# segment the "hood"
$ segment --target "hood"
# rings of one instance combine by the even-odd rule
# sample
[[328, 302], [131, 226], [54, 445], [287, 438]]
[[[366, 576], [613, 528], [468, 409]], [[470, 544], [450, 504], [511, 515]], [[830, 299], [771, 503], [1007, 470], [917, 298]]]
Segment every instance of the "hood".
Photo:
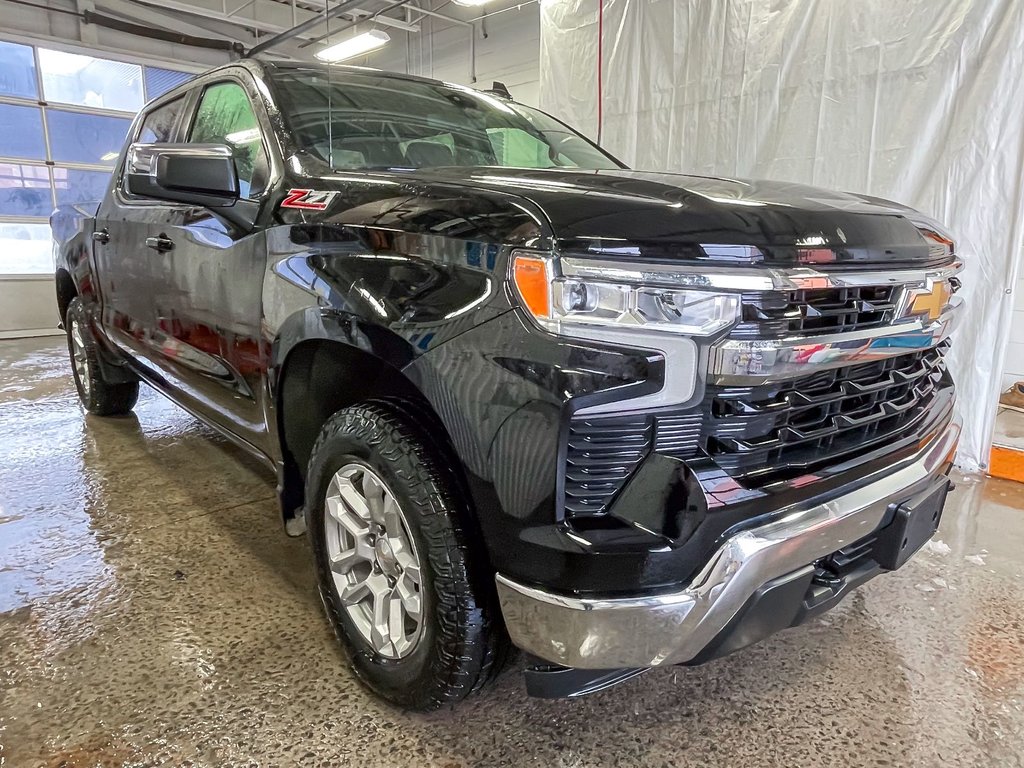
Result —
[[952, 243], [938, 224], [912, 209], [888, 201], [790, 183], [621, 170], [591, 171], [556, 169], [452, 168], [405, 172], [410, 181], [414, 178], [514, 195], [532, 203], [549, 223], [556, 247], [563, 253], [589, 253], [630, 258], [648, 258], [778, 265], [923, 266], [948, 262]]

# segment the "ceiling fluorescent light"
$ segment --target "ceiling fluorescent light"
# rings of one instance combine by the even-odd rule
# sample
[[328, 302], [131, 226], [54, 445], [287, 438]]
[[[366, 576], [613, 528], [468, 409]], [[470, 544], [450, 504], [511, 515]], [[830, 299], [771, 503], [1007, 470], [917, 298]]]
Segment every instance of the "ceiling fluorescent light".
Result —
[[482, 6], [490, 0], [452, 0], [458, 5], [469, 7], [477, 7]]
[[333, 63], [342, 61], [371, 52], [387, 44], [390, 40], [389, 35], [381, 30], [371, 30], [322, 49], [315, 54], [316, 58], [322, 61]]

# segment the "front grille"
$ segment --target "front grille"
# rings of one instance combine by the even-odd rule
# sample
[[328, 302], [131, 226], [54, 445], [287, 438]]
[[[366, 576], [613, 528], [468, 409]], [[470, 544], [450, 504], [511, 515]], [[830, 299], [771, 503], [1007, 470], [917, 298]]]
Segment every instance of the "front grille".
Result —
[[942, 361], [949, 342], [943, 342], [938, 347], [884, 360], [851, 366], [758, 387], [709, 387], [702, 405], [689, 410], [611, 417], [575, 417], [569, 421], [562, 496], [565, 514], [572, 517], [592, 517], [604, 514], [643, 460], [652, 452], [683, 459], [706, 454], [725, 472], [752, 488], [793, 477], [867, 453], [875, 447], [915, 436], [924, 425], [936, 397], [951, 384]]
[[797, 335], [813, 336], [854, 331], [892, 324], [901, 290], [899, 286], [866, 286], [862, 287], [839, 287], [745, 294], [742, 300], [742, 320], [731, 333], [731, 337], [741, 339], [760, 338], [771, 339]]
[[761, 482], [789, 477], [863, 453], [878, 444], [906, 437], [924, 418], [937, 392], [950, 384], [942, 358], [949, 344], [945, 341], [937, 347], [879, 361], [840, 368], [782, 382], [755, 387], [710, 388], [705, 402], [704, 436], [708, 455], [723, 469], [735, 477], [756, 478]]

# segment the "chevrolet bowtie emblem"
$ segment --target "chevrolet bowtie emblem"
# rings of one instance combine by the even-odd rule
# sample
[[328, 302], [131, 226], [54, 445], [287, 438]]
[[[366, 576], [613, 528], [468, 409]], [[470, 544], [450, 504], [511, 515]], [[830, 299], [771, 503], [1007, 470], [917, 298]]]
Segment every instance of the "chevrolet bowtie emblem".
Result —
[[941, 281], [934, 284], [930, 290], [923, 289], [916, 291], [908, 314], [913, 316], [926, 315], [930, 321], [938, 318], [949, 301], [952, 292], [947, 281]]

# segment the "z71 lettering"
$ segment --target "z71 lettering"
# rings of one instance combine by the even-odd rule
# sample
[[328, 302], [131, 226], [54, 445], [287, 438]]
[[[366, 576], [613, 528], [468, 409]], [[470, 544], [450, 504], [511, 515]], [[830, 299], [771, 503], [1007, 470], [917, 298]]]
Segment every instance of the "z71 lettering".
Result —
[[322, 211], [327, 209], [337, 193], [330, 191], [320, 191], [308, 189], [289, 189], [285, 198], [279, 206], [283, 208]]

